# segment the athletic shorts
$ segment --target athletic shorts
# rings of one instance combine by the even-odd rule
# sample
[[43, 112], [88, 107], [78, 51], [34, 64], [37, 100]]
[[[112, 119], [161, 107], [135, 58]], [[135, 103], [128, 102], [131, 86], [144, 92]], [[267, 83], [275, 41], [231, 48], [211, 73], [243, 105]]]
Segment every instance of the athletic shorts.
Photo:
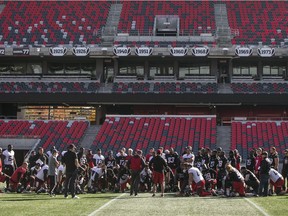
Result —
[[164, 182], [164, 173], [160, 173], [155, 171], [153, 171], [153, 180], [154, 184], [158, 184], [156, 183], [161, 184]]

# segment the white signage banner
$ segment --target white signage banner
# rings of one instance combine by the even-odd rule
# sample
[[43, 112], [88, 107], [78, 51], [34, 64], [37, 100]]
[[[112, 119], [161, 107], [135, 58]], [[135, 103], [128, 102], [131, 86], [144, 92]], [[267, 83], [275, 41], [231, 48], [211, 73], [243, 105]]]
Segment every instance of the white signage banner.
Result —
[[130, 55], [131, 51], [131, 48], [129, 47], [114, 47], [113, 50], [114, 54], [118, 56], [126, 56]]
[[87, 56], [90, 52], [90, 48], [86, 47], [74, 47], [72, 50], [72, 51], [75, 56]]
[[261, 47], [263, 48], [258, 48], [258, 55], [262, 57], [272, 57], [275, 53], [275, 49], [270, 47]]
[[135, 50], [135, 54], [139, 56], [150, 56], [152, 54], [153, 50], [153, 48], [149, 47], [136, 47]]
[[236, 55], [240, 57], [248, 57], [252, 55], [253, 51], [253, 49], [248, 47], [236, 47], [235, 52]]
[[67, 52], [67, 48], [63, 47], [53, 47], [52, 49], [52, 46], [49, 50], [50, 54], [53, 56], [64, 56]]
[[179, 57], [187, 55], [188, 49], [189, 48], [177, 47], [171, 47], [170, 49], [170, 53], [171, 55]]
[[30, 49], [28, 48], [13, 48], [13, 55], [29, 55], [30, 53]]
[[202, 47], [193, 47], [191, 50], [193, 55], [196, 56], [203, 57], [208, 55], [210, 51], [210, 49], [206, 46]]

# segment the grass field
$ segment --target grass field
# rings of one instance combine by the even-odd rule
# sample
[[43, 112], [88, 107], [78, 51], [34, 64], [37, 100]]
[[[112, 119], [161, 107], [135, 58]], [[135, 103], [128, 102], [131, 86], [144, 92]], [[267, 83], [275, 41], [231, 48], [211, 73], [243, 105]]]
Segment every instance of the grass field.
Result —
[[215, 215], [252, 216], [261, 215], [280, 216], [288, 215], [288, 196], [277, 196], [262, 198], [231, 198], [209, 197], [204, 198], [200, 197], [177, 197], [173, 194], [167, 194], [163, 199], [159, 195], [153, 198], [150, 193], [141, 194], [137, 197], [130, 197], [128, 193], [124, 194], [107, 193], [103, 194], [90, 194], [80, 195], [80, 199], [76, 200], [70, 198], [66, 199], [61, 195], [52, 198], [47, 195], [25, 194], [2, 194], [0, 196], [0, 209], [1, 215], [26, 215], [38, 215], [42, 216], [51, 215], [84, 215], [103, 215], [107, 216], [110, 215], [117, 216], [123, 215], [127, 216], [162, 215], [168, 216], [183, 215]]

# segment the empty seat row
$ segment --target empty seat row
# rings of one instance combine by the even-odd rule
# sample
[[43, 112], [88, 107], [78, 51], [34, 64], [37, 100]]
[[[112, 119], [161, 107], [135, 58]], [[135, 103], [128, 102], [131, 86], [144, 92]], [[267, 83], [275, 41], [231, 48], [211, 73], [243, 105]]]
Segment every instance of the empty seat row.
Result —
[[100, 83], [91, 81], [92, 82], [76, 82], [78, 81], [72, 82], [35, 82], [29, 81], [31, 82], [0, 82], [0, 92], [15, 93], [36, 93], [34, 92], [41, 93], [64, 93], [83, 92], [87, 93], [91, 92], [95, 92], [94, 93], [98, 91], [100, 87]]
[[117, 151], [122, 147], [137, 149], [142, 149], [144, 153], [148, 153], [149, 148], [154, 147], [155, 149], [162, 147], [165, 149], [172, 147], [178, 152], [183, 152], [186, 146], [192, 146], [195, 151], [203, 147], [216, 148], [216, 117], [185, 117], [165, 116], [161, 117], [145, 116], [138, 116], [124, 117], [120, 116], [112, 117], [107, 116], [99, 132], [96, 137], [91, 148], [93, 151], [100, 147], [105, 153], [109, 150]]
[[252, 83], [232, 83], [231, 85], [231, 89], [232, 89], [234, 93], [268, 93], [287, 94], [288, 92], [288, 83], [260, 83], [254, 82]]
[[189, 82], [154, 82], [113, 82], [112, 92], [117, 93], [217, 93], [218, 89], [217, 83], [203, 83], [197, 82], [193, 83]]
[[40, 139], [40, 142], [38, 146], [42, 146], [44, 149], [49, 150], [54, 145], [59, 151], [66, 150], [69, 144], [74, 144], [78, 146], [85, 132], [89, 125], [88, 121], [47, 121], [37, 120], [33, 121], [23, 120], [0, 120], [0, 137], [22, 138], [20, 139], [31, 138]]
[[269, 152], [270, 147], [276, 147], [281, 159], [283, 155], [284, 149], [288, 148], [288, 121], [280, 121], [254, 122], [253, 121], [244, 122], [232, 122], [231, 129], [232, 130], [231, 135], [232, 136], [231, 143], [231, 148], [233, 149], [237, 148], [243, 156], [246, 159], [250, 150], [261, 147], [262, 148]]

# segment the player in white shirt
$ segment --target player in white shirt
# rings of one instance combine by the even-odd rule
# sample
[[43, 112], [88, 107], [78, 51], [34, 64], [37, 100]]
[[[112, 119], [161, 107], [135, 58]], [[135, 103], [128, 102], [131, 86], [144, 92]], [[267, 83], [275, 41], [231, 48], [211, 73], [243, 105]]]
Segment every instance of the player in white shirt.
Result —
[[[106, 177], [105, 176], [107, 172], [107, 168], [106, 168], [105, 164], [100, 164], [100, 168], [99, 166], [94, 166], [91, 170], [91, 176], [88, 187], [90, 186], [92, 190], [92, 191], [96, 192], [97, 190], [97, 189], [102, 191], [105, 187], [105, 182], [103, 181], [104, 182], [99, 181], [101, 180], [103, 176], [105, 181]], [[101, 185], [103, 187], [100, 189]]]
[[101, 149], [97, 149], [97, 153], [95, 155], [94, 153], [93, 159], [95, 167], [96, 166], [102, 163], [104, 163], [105, 159], [105, 157], [101, 154], [101, 152], [102, 154]]
[[193, 153], [192, 153], [190, 148], [188, 148], [187, 147], [186, 152], [183, 156], [182, 154], [182, 162], [186, 162], [192, 164], [193, 164], [195, 157]]
[[[122, 147], [120, 151], [116, 154], [116, 158], [120, 156], [121, 156], [121, 155], [126, 157], [127, 156], [126, 149], [125, 147]], [[120, 152], [123, 151], [123, 153]]]
[[211, 193], [204, 190], [205, 186], [205, 181], [201, 172], [198, 168], [194, 167], [193, 168], [191, 164], [188, 164], [188, 171], [189, 179], [189, 183], [190, 189], [192, 185], [193, 192], [194, 191], [200, 196], [207, 196], [211, 195]]
[[64, 181], [65, 183], [65, 167], [61, 162], [59, 166], [57, 169], [57, 183], [56, 190], [55, 188], [56, 193], [61, 193], [63, 186]]
[[284, 184], [284, 179], [282, 175], [276, 170], [272, 168], [271, 168], [269, 172], [270, 180], [270, 184], [275, 188], [275, 192], [277, 195], [281, 195], [285, 193], [286, 192], [282, 191], [282, 188]]
[[[12, 175], [17, 167], [15, 157], [15, 153], [13, 149], [13, 146], [9, 144], [7, 149], [6, 150], [2, 152], [2, 158], [4, 166], [4, 168], [3, 173], [7, 175], [8, 176], [12, 176]], [[6, 181], [6, 188], [10, 187], [9, 186], [9, 179], [7, 176]]]
[[35, 177], [36, 185], [36, 192], [39, 193], [47, 191], [43, 188], [46, 188], [45, 182], [48, 183], [46, 182], [48, 178], [48, 170], [49, 168], [47, 164], [43, 164], [43, 162], [39, 159], [35, 162], [39, 164], [40, 164], [41, 168], [38, 172]]

